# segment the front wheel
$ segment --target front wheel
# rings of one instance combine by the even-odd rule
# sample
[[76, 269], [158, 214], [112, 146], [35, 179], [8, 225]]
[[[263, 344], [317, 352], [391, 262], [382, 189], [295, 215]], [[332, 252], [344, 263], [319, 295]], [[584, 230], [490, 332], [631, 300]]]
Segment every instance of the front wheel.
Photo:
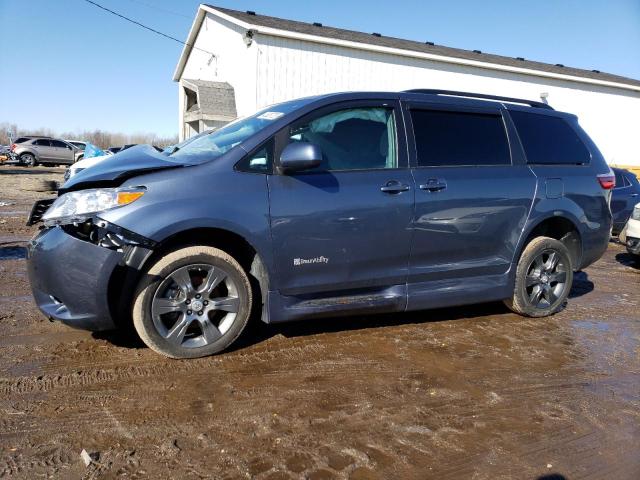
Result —
[[512, 298], [504, 302], [513, 312], [530, 317], [542, 317], [554, 314], [562, 309], [571, 289], [573, 278], [573, 266], [570, 253], [565, 245], [560, 241], [547, 237], [538, 237], [531, 241], [524, 249], [517, 266], [514, 292]]
[[248, 277], [236, 260], [226, 253], [213, 247], [195, 246], [180, 249], [165, 256], [152, 266], [139, 284], [133, 306], [134, 327], [145, 344], [158, 353], [173, 358], [195, 358], [215, 354], [225, 349], [241, 334], [247, 323], [251, 312], [252, 294]]

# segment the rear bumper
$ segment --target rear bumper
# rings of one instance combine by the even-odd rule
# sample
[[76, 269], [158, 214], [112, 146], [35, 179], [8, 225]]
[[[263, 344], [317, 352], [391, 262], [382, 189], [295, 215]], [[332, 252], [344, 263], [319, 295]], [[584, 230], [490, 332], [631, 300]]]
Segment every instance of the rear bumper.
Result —
[[38, 307], [44, 315], [51, 319], [60, 321], [72, 327], [94, 331], [107, 330], [115, 328], [115, 324], [110, 314], [108, 299], [108, 286], [112, 273], [123, 257], [123, 253], [98, 246], [78, 239], [66, 233], [59, 226], [42, 231], [30, 241], [27, 253], [27, 270], [34, 298]]

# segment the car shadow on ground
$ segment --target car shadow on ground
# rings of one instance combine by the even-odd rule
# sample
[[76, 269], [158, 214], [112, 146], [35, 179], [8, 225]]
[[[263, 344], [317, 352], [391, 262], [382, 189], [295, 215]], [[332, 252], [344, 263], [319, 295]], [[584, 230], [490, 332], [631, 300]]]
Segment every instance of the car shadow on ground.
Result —
[[53, 172], [50, 170], [35, 170], [27, 168], [19, 169], [4, 169], [0, 170], [0, 175], [45, 175], [49, 175]]
[[[493, 303], [428, 310], [413, 312], [334, 317], [326, 318], [312, 318], [305, 320], [275, 324], [266, 324], [255, 318], [249, 323], [241, 335], [226, 352], [238, 350], [263, 342], [278, 335], [282, 335], [288, 338], [326, 333], [411, 324], [427, 323], [487, 316], [501, 314], [508, 314], [509, 310], [501, 303]], [[132, 327], [125, 329], [103, 332], [93, 332], [92, 336], [97, 339], [103, 339], [117, 346], [127, 348], [146, 348]]]
[[625, 266], [628, 266], [638, 270], [640, 270], [640, 257], [631, 254], [626, 252], [622, 253], [618, 253], [615, 257], [616, 261]]
[[2, 247], [0, 243], [0, 260], [7, 260], [26, 259], [26, 247], [13, 245], [7, 246], [3, 246]]
[[[242, 334], [226, 352], [230, 352], [243, 349], [264, 342], [277, 335], [281, 335], [287, 338], [315, 335], [319, 334], [403, 325], [451, 321], [510, 314], [510, 310], [501, 302], [487, 303], [409, 312], [317, 318], [284, 323], [266, 324], [255, 318], [249, 323]], [[146, 348], [132, 327], [120, 330], [93, 333], [94, 338], [105, 340], [117, 346], [127, 348]], [[574, 276], [574, 283], [569, 298], [578, 298], [594, 290], [594, 285], [585, 272], [577, 272]]]
[[569, 295], [569, 299], [578, 298], [584, 295], [589, 293], [594, 290], [594, 284], [589, 278], [588, 274], [582, 270], [578, 272], [574, 273], [573, 285]]

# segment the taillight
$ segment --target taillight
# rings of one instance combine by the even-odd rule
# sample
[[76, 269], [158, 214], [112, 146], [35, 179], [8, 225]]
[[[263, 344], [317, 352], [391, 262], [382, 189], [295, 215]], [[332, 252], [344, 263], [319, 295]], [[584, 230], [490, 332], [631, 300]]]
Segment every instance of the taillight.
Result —
[[10, 151], [13, 152], [14, 152], [17, 145], [14, 143], [13, 143], [10, 148]]
[[615, 186], [615, 176], [613, 172], [609, 170], [609, 173], [597, 175], [597, 178], [602, 188], [606, 190], [610, 190], [614, 188]]

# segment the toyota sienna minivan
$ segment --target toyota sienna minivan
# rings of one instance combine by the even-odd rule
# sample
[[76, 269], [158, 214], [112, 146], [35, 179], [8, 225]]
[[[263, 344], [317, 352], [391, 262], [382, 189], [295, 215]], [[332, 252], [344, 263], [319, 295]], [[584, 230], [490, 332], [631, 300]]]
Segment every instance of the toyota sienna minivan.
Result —
[[543, 317], [564, 308], [575, 272], [595, 262], [607, 248], [612, 222], [609, 201], [615, 178], [600, 152], [572, 114], [558, 112], [545, 104], [526, 100], [448, 91], [418, 90], [396, 93], [346, 93], [317, 96], [277, 104], [229, 124], [165, 155], [148, 146], [136, 146], [76, 175], [63, 185], [57, 198], [35, 203], [29, 222], [44, 222], [41, 231], [29, 242], [28, 271], [35, 301], [46, 316], [78, 328], [101, 330], [132, 326], [151, 349], [173, 358], [201, 357], [222, 351], [238, 338], [252, 316], [269, 323], [343, 315], [409, 311], [501, 300], [512, 310], [527, 317]]

